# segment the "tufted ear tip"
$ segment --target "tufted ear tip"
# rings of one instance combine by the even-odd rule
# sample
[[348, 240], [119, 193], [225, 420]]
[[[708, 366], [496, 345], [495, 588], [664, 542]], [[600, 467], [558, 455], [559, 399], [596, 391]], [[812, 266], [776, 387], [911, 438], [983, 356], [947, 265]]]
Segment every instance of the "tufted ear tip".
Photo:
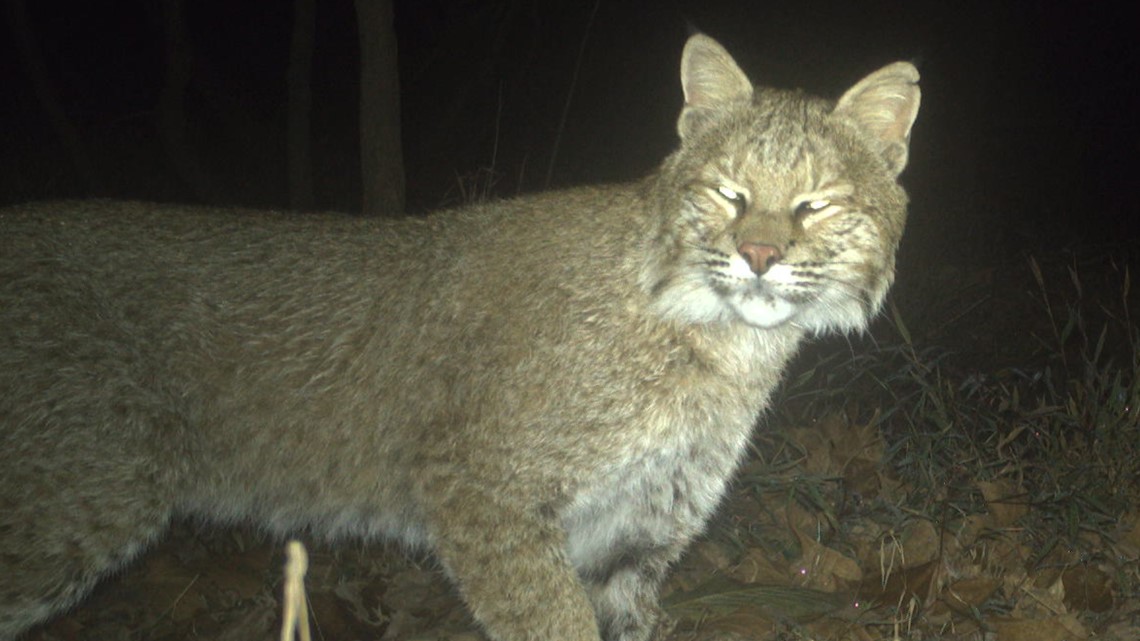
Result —
[[731, 102], [751, 100], [753, 89], [751, 82], [722, 45], [709, 36], [698, 33], [689, 38], [683, 51], [681, 63], [681, 82], [685, 100], [685, 107], [678, 121], [678, 130], [682, 138], [689, 136], [707, 120], [707, 116]]
[[833, 113], [850, 118], [877, 142], [886, 161], [896, 175], [904, 169], [907, 161], [910, 132], [916, 119], [921, 100], [921, 94], [918, 84], [920, 77], [918, 70], [912, 63], [900, 61], [890, 64], [867, 76], [844, 94], [837, 103]]

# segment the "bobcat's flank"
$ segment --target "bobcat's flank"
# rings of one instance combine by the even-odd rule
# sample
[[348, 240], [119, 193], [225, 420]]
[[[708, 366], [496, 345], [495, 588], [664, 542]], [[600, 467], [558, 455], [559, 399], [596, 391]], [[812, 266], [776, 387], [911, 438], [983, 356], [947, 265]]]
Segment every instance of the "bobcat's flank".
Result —
[[657, 627], [656, 591], [664, 574], [713, 512], [789, 359], [805, 335], [861, 329], [878, 310], [894, 275], [894, 253], [904, 226], [906, 198], [896, 179], [906, 164], [910, 131], [919, 105], [918, 72], [908, 63], [894, 63], [864, 78], [835, 102], [752, 85], [718, 42], [700, 34], [687, 41], [680, 66], [685, 105], [679, 119], [680, 146], [652, 175], [634, 184], [577, 188], [476, 205], [423, 218], [394, 221], [102, 201], [31, 204], [0, 209], [0, 639], [8, 639], [82, 599], [99, 579], [143, 552], [176, 516], [254, 522], [275, 533], [306, 531], [321, 537], [384, 537], [432, 550], [489, 637], [499, 641], [645, 641]]

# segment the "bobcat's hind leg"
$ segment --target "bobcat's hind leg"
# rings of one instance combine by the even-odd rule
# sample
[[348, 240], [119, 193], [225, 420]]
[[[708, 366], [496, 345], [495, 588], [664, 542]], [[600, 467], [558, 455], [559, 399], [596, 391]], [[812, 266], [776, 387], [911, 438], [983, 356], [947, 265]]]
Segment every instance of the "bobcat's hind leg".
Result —
[[[5, 490], [0, 511], [0, 641], [16, 638], [22, 631], [81, 601], [102, 577], [133, 559], [167, 528], [171, 512], [165, 502], [142, 486], [125, 478], [123, 485], [91, 482], [87, 475], [98, 471], [75, 466], [69, 469], [42, 470], [39, 477], [25, 471], [19, 476], [26, 483], [19, 489], [23, 499], [12, 504], [9, 490]], [[27, 483], [30, 478], [41, 478], [43, 483]], [[11, 477], [0, 475], [0, 483], [6, 483]], [[69, 491], [60, 491], [60, 485], [69, 487]]]

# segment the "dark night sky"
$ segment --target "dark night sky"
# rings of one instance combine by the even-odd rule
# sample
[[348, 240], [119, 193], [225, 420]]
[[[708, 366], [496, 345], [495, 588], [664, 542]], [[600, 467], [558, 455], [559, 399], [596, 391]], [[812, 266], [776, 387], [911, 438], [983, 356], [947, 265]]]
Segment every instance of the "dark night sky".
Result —
[[[1137, 155], [1138, 61], [1134, 19], [1125, 18], [1123, 5], [968, 2], [798, 2], [602, 0], [592, 21], [593, 2], [518, 0], [511, 2], [396, 0], [409, 209], [420, 212], [457, 199], [457, 178], [494, 165], [497, 195], [542, 189], [582, 39], [589, 36], [553, 174], [552, 186], [631, 179], [649, 171], [675, 144], [674, 121], [681, 102], [677, 72], [680, 50], [690, 27], [719, 38], [756, 83], [796, 86], [833, 96], [878, 66], [900, 57], [920, 63], [924, 98], [905, 181], [914, 196], [909, 243], [931, 243], [954, 256], [1009, 242], [1050, 242], [1075, 235], [1120, 238], [1136, 215], [1129, 189]], [[81, 180], [45, 118], [14, 47], [10, 13], [0, 30], [0, 203], [47, 197], [92, 195], [190, 201], [204, 199], [181, 183], [166, 162], [153, 122], [164, 68], [160, 3], [147, 0], [59, 4], [26, 1], [32, 38], [41, 49], [49, 76], [94, 168], [90, 182]], [[195, 65], [187, 106], [193, 150], [216, 179], [218, 202], [279, 208], [285, 204], [284, 101], [292, 4], [279, 0], [198, 0], [184, 3]], [[351, 211], [359, 205], [356, 159], [356, 35], [351, 1], [318, 2], [314, 81], [314, 150], [320, 206]]]

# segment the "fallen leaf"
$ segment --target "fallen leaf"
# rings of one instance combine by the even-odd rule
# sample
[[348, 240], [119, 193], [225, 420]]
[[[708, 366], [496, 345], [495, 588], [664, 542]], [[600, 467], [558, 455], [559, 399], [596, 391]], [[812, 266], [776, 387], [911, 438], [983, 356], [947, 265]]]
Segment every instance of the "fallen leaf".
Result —
[[916, 598], [920, 601], [925, 601], [937, 567], [937, 563], [928, 563], [920, 566], [909, 568], [899, 568], [889, 573], [885, 579], [880, 575], [869, 577], [860, 583], [859, 593], [862, 599], [869, 599], [877, 603], [891, 605], [896, 605]]
[[1062, 574], [1062, 580], [1064, 588], [1064, 603], [1073, 610], [1085, 610], [1095, 612], [1105, 612], [1111, 609], [1114, 604], [1111, 577], [1100, 569], [1093, 566], [1082, 565], [1068, 568]]
[[776, 584], [787, 583], [789, 579], [789, 568], [784, 564], [778, 565], [773, 562], [772, 555], [759, 548], [753, 548], [748, 550], [742, 558], [728, 573], [730, 577], [745, 583], [761, 583]]
[[994, 595], [1003, 583], [998, 578], [982, 576], [958, 580], [947, 586], [942, 592], [940, 597], [941, 601], [954, 611], [965, 616], [973, 616], [972, 611], [980, 606]]
[[996, 632], [995, 641], [1078, 641], [1089, 637], [1088, 632], [1075, 616], [1066, 614], [1046, 618], [1036, 619], [1004, 617], [996, 617], [987, 621]]
[[1011, 526], [1028, 513], [1029, 509], [1026, 500], [1027, 493], [1022, 487], [1010, 481], [999, 480], [997, 481], [979, 481], [975, 483], [981, 492], [994, 519], [994, 525], [999, 528], [1005, 528]]

